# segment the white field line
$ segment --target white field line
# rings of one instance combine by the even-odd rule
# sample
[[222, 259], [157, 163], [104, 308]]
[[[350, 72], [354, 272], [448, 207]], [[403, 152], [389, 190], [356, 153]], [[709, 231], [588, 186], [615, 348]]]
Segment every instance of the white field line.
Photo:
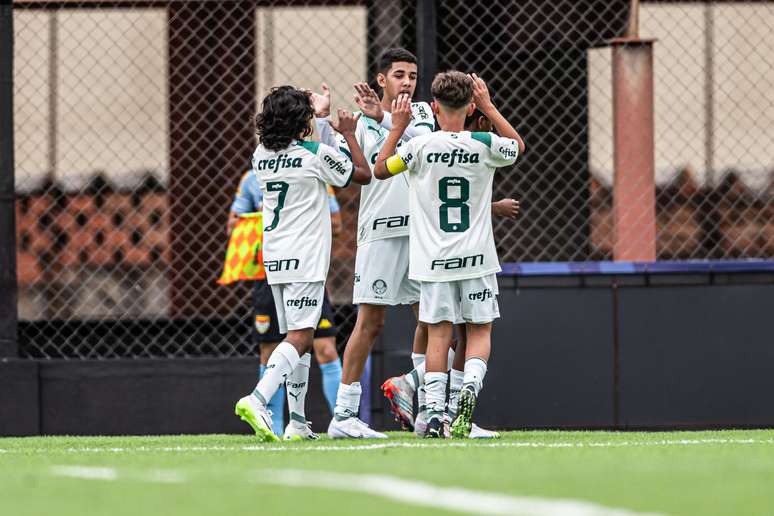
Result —
[[0, 449], [0, 453], [31, 454], [74, 453], [128, 453], [151, 452], [177, 453], [200, 452], [312, 452], [331, 452], [380, 450], [393, 448], [426, 449], [453, 448], [533, 448], [562, 449], [646, 447], [688, 446], [701, 445], [774, 445], [774, 439], [741, 439], [707, 438], [705, 439], [666, 439], [654, 441], [614, 441], [580, 442], [553, 442], [531, 441], [517, 442], [505, 441], [483, 442], [470, 440], [466, 441], [458, 441], [450, 440], [442, 442], [385, 442], [347, 445], [347, 443], [360, 443], [364, 441], [348, 441], [339, 445], [300, 446], [266, 445], [210, 446], [157, 446], [117, 447], [70, 447], [59, 450], [48, 448], [20, 448]]
[[[410, 480], [384, 475], [345, 474], [326, 471], [294, 470], [263, 470], [254, 477], [257, 483], [283, 486], [320, 488], [335, 491], [363, 493], [417, 506], [472, 514], [540, 516], [632, 516], [644, 514], [622, 509], [605, 507], [591, 502], [572, 499], [557, 499], [514, 496], [455, 487], [442, 487], [420, 481]], [[72, 465], [51, 466], [50, 473], [55, 476], [87, 480], [113, 481], [119, 478], [116, 468]], [[128, 472], [119, 477], [125, 479], [155, 483], [183, 483], [187, 480], [181, 472], [173, 470], [148, 470]]]
[[[89, 480], [100, 480], [113, 481], [119, 479], [119, 475], [116, 469], [111, 467], [100, 467], [73, 465], [56, 465], [50, 467], [50, 472], [53, 476]], [[172, 484], [184, 483], [186, 479], [182, 473], [174, 470], [163, 470], [151, 469], [145, 471], [122, 474], [120, 478], [131, 480], [146, 482]]]
[[474, 514], [502, 515], [549, 516], [627, 516], [642, 514], [623, 509], [605, 507], [594, 503], [580, 500], [514, 496], [467, 489], [459, 487], [442, 487], [419, 481], [401, 479], [397, 477], [382, 475], [346, 474], [324, 471], [295, 470], [265, 470], [260, 473], [259, 483], [286, 486], [308, 487], [368, 494], [417, 506]]
[[75, 466], [51, 466], [51, 473], [56, 476], [72, 478], [95, 480], [116, 480], [118, 476], [115, 468], [105, 467]]

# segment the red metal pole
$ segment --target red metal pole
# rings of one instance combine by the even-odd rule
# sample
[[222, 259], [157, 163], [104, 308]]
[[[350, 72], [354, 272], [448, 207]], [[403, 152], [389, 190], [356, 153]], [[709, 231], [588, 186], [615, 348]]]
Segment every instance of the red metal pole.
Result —
[[655, 196], [653, 71], [653, 40], [645, 40], [632, 36], [611, 41], [613, 55], [612, 62], [613, 71], [614, 177], [613, 206], [615, 230], [613, 255], [615, 261], [656, 261], [656, 231]]

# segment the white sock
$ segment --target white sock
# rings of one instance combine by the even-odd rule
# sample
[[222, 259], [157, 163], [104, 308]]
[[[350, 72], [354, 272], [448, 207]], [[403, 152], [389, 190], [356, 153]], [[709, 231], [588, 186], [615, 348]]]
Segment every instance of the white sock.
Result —
[[[418, 410], [420, 412], [426, 409], [426, 393], [423, 381], [417, 390], [417, 394]], [[416, 353], [412, 353], [411, 358], [412, 358], [412, 362], [415, 368], [422, 364], [424, 364], [425, 360], [425, 354]]]
[[452, 370], [455, 356], [455, 351], [454, 349], [450, 347], [448, 352], [447, 359], [447, 371], [448, 371]]
[[455, 419], [458, 409], [458, 403], [460, 391], [462, 388], [464, 381], [464, 372], [455, 369], [451, 369], [450, 374], [448, 411], [451, 418]]
[[305, 353], [300, 359], [297, 365], [286, 381], [286, 389], [290, 420], [306, 425], [305, 410], [305, 399], [308, 388], [309, 373], [311, 361], [311, 353]]
[[487, 371], [487, 363], [480, 358], [475, 357], [465, 361], [463, 386], [466, 387], [470, 385], [473, 386], [474, 392], [477, 397], [483, 385], [483, 381]]
[[411, 386], [416, 390], [420, 386], [424, 384], [425, 374], [426, 373], [425, 362], [423, 362], [417, 366], [410, 372], [405, 375], [406, 379]]
[[282, 341], [275, 349], [269, 358], [265, 372], [256, 387], [252, 394], [260, 403], [266, 406], [268, 402], [296, 367], [300, 360], [298, 353], [292, 344], [286, 341]]
[[429, 418], [438, 417], [442, 417], [445, 410], [446, 390], [448, 375], [447, 373], [432, 372], [425, 375], [425, 381], [427, 409], [429, 413]]
[[360, 382], [354, 382], [350, 385], [344, 384], [340, 384], [338, 389], [336, 406], [334, 412], [334, 416], [338, 421], [351, 417], [355, 417], [358, 415], [362, 390]]

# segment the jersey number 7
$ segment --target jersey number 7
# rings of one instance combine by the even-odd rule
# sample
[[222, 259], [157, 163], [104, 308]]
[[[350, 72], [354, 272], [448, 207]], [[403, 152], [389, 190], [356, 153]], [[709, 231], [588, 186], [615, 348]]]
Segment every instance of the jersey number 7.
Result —
[[264, 232], [269, 232], [275, 229], [279, 223], [280, 219], [280, 212], [284, 206], [286, 197], [289, 187], [288, 183], [281, 181], [266, 182], [267, 192], [279, 192], [277, 204], [273, 211], [274, 213], [272, 224], [264, 228]]

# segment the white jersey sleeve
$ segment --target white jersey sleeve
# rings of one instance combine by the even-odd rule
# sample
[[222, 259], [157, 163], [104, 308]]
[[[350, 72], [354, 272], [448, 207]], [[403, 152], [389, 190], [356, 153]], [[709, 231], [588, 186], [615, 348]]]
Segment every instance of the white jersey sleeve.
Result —
[[490, 150], [485, 163], [489, 166], [496, 168], [512, 165], [516, 161], [519, 151], [518, 142], [513, 139], [501, 137], [493, 133], [477, 132], [471, 134], [471, 138], [484, 144]]
[[338, 148], [337, 143], [336, 135], [329, 122], [331, 120], [327, 117], [323, 118], [315, 117], [315, 123], [319, 138], [321, 143], [328, 145], [334, 148]]
[[396, 148], [396, 155], [400, 157], [406, 168], [405, 173], [410, 173], [417, 168], [415, 167], [420, 161], [417, 156], [420, 151], [425, 140], [425, 137], [419, 137], [408, 141]]
[[354, 165], [347, 156], [339, 152], [335, 149], [325, 144], [320, 143], [317, 148], [315, 154], [319, 161], [317, 169], [320, 179], [325, 183], [338, 187], [343, 187], [348, 186], [351, 181], [354, 170]]
[[[416, 137], [432, 133], [435, 127], [435, 122], [432, 110], [429, 104], [421, 102], [411, 104], [412, 114], [411, 124], [407, 127], [402, 136], [404, 142]], [[392, 128], [392, 122], [391, 113], [385, 111], [380, 125], [388, 130]]]

